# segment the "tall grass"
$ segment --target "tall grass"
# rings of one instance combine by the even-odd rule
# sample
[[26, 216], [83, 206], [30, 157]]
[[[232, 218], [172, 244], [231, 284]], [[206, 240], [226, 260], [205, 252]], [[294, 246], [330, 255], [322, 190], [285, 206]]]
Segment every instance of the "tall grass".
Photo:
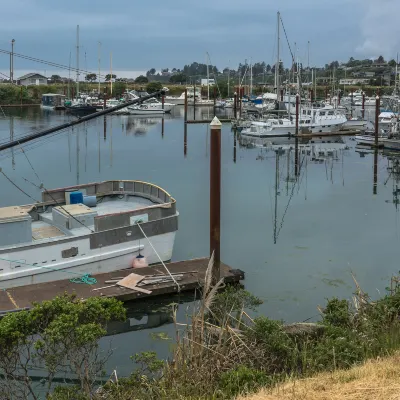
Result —
[[366, 359], [391, 354], [400, 347], [400, 327], [399, 323], [400, 295], [399, 284], [393, 284], [386, 296], [374, 302], [356, 285], [356, 292], [352, 302], [335, 298], [328, 301], [326, 307], [321, 310], [321, 322], [317, 324], [297, 324], [288, 326], [279, 321], [274, 321], [264, 317], [252, 319], [247, 311], [259, 305], [259, 300], [242, 289], [227, 288], [221, 292], [223, 285], [222, 279], [214, 288], [210, 285], [213, 265], [211, 259], [206, 275], [202, 296], [194, 308], [186, 323], [178, 322], [175, 315], [175, 335], [172, 361], [160, 362], [154, 353], [137, 354], [133, 359], [141, 365], [129, 378], [105, 385], [98, 396], [103, 399], [202, 399], [229, 399], [241, 394], [255, 391], [262, 387], [272, 387], [285, 380], [297, 377], [306, 377], [322, 371], [335, 371], [363, 363]]

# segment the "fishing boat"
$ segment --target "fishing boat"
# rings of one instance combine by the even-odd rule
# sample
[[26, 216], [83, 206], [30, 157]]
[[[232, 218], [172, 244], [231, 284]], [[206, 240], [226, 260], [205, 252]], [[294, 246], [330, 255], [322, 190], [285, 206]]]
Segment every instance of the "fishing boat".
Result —
[[45, 109], [60, 110], [65, 109], [65, 95], [56, 94], [50, 93], [46, 94], [43, 94], [42, 97], [41, 108]]
[[149, 264], [171, 260], [176, 231], [178, 227], [178, 216], [175, 199], [163, 189], [153, 184], [135, 180], [119, 180], [92, 183], [43, 191], [42, 202], [29, 205], [4, 207], [0, 209], [0, 288], [3, 289], [71, 278], [77, 278], [91, 274], [109, 272], [131, 267], [134, 260], [139, 256], [144, 256]]
[[73, 101], [72, 101], [70, 105], [66, 105], [65, 107], [67, 111], [73, 114], [80, 115], [86, 115], [94, 113], [97, 111], [97, 107], [86, 102], [82, 99], [77, 99]]

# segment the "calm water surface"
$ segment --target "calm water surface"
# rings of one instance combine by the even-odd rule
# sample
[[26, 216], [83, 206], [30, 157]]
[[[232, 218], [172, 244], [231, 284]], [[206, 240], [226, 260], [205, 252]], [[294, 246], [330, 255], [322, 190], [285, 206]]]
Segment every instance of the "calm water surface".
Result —
[[[271, 150], [241, 147], [227, 124], [222, 127], [222, 210], [221, 253], [223, 262], [246, 271], [245, 287], [264, 301], [258, 313], [290, 322], [316, 318], [318, 304], [323, 304], [326, 298], [336, 296], [349, 298], [354, 288], [351, 273], [355, 275], [362, 288], [373, 296], [383, 293], [391, 275], [399, 270], [399, 216], [395, 202], [396, 177], [387, 169], [396, 157], [380, 154], [377, 158], [377, 184], [374, 189], [374, 155], [369, 151], [359, 151], [351, 139], [345, 139], [348, 149], [336, 150], [332, 156], [316, 162], [306, 154], [300, 156], [301, 168], [299, 178], [294, 179], [294, 152], [278, 154]], [[79, 126], [25, 145], [24, 149], [39, 178], [35, 174], [20, 148], [0, 153], [0, 168], [11, 180], [34, 199], [40, 199], [39, 183], [51, 188], [109, 179], [136, 179], [152, 182], [166, 189], [176, 198], [180, 217], [173, 258], [177, 260], [207, 256], [209, 243], [209, 127], [205, 125], [188, 125], [186, 153], [184, 143], [183, 110], [177, 107], [164, 121], [164, 134], [160, 118], [121, 116], [102, 117]], [[168, 343], [152, 339], [152, 333], [165, 332], [174, 335], [168, 304], [172, 299], [146, 305], [131, 305], [128, 323], [113, 325], [114, 334], [102, 341], [107, 348], [111, 339], [114, 353], [108, 364], [110, 372], [117, 366], [121, 375], [131, 370], [129, 355], [140, 351], [154, 349], [164, 356], [168, 354]], [[73, 118], [61, 112], [48, 112], [38, 109], [9, 110], [0, 115], [0, 142], [61, 123]], [[0, 174], [0, 206], [32, 203], [30, 199]], [[213, 110], [203, 109], [196, 112], [196, 118], [211, 116]], [[183, 322], [188, 302], [179, 306], [178, 316]]]

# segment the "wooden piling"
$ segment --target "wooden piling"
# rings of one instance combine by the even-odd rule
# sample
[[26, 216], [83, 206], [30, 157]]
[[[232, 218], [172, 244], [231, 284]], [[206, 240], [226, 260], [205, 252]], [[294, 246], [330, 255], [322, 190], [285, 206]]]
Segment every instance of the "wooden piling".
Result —
[[213, 94], [214, 106], [214, 116], [216, 113], [216, 87], [214, 86]]
[[376, 195], [377, 193], [377, 185], [378, 167], [378, 147], [375, 147], [374, 154], [374, 167], [373, 186], [373, 194]]
[[298, 93], [296, 95], [296, 108], [295, 127], [295, 176], [298, 176], [299, 170], [299, 153], [298, 155], [299, 150], [298, 145], [299, 125], [299, 111], [300, 97]]
[[242, 95], [243, 91], [241, 90], [244, 88], [239, 88], [239, 118], [241, 118], [242, 114]]
[[379, 123], [380, 105], [380, 100], [379, 96], [376, 96], [376, 101], [375, 120], [375, 147], [377, 148], [379, 144], [378, 144], [379, 126], [378, 127]]
[[185, 90], [184, 110], [184, 123], [186, 126], [187, 120], [188, 102], [187, 91], [187, 87]]
[[194, 91], [193, 104], [193, 108], [194, 118], [192, 119], [196, 120], [196, 82], [194, 79]]
[[210, 125], [211, 130], [210, 147], [210, 255], [214, 254], [214, 264], [212, 280], [214, 285], [220, 280], [220, 221], [221, 199], [221, 123], [216, 116], [214, 118]]
[[237, 119], [237, 94], [235, 91], [234, 95], [234, 99], [233, 110], [234, 108], [233, 112], [234, 110], [234, 119]]
[[364, 121], [365, 115], [365, 92], [363, 92], [362, 95], [362, 118]]
[[283, 102], [284, 92], [284, 91], [282, 88], [280, 91], [281, 102]]
[[237, 129], [235, 126], [234, 131], [234, 140], [233, 157], [233, 162], [236, 163], [237, 155]]

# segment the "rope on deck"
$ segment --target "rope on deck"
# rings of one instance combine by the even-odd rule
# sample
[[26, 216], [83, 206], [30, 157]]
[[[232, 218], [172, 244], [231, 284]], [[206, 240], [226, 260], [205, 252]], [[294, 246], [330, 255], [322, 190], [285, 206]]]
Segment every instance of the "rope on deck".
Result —
[[166, 270], [174, 282], [176, 284], [178, 293], [181, 291], [180, 286], [176, 280], [168, 269], [158, 253], [152, 243], [143, 230], [139, 222], [143, 222], [140, 220], [139, 219], [136, 223], [144, 236], [148, 241], [153, 250], [159, 259], [163, 266]]

